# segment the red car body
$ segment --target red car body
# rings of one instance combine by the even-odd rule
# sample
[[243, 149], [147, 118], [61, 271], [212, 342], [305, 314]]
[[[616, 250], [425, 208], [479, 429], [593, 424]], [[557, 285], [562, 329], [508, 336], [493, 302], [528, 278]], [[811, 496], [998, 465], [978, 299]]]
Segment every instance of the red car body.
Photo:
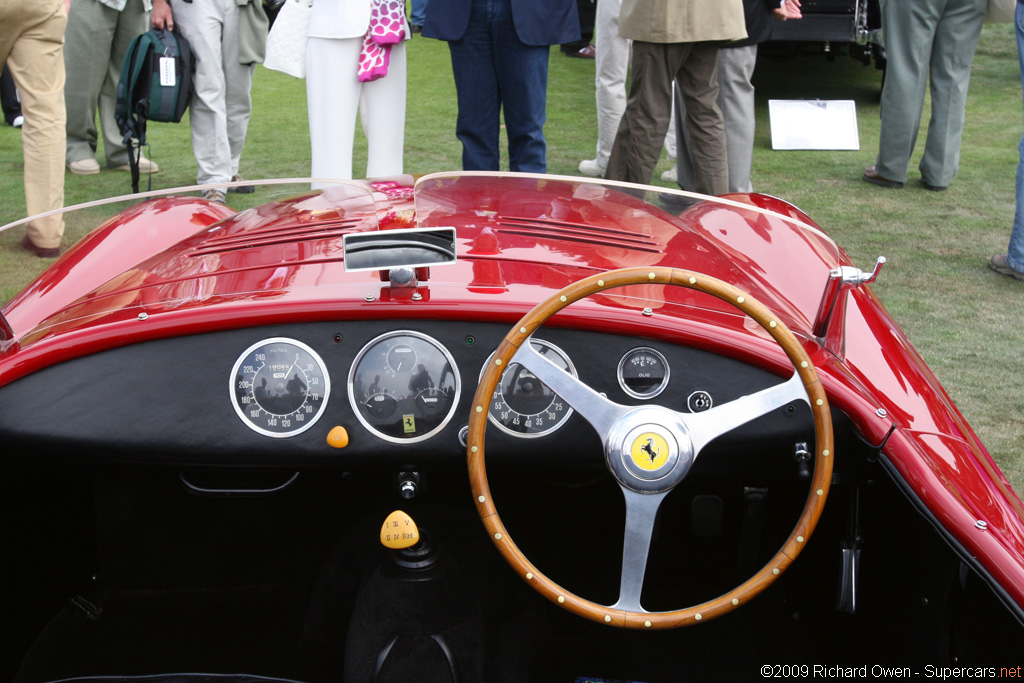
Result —
[[[390, 321], [415, 331], [422, 321], [461, 326], [493, 323], [508, 328], [540, 302], [582, 278], [625, 267], [666, 267], [706, 274], [740, 289], [769, 309], [793, 332], [817, 370], [833, 412], [842, 414], [860, 443], [955, 556], [994, 597], [983, 621], [1001, 625], [999, 637], [960, 640], [960, 650], [923, 647], [906, 661], [953, 668], [980, 639], [1000, 655], [1006, 643], [1024, 645], [1024, 507], [985, 448], [869, 285], [839, 287], [835, 280], [855, 265], [806, 214], [780, 199], [758, 195], [735, 195], [678, 205], [674, 194], [567, 178], [505, 174], [442, 174], [342, 185], [339, 198], [313, 209], [318, 192], [300, 193], [239, 212], [200, 199], [177, 196], [148, 200], [102, 224], [4, 307], [5, 332], [0, 343], [0, 417], [24, 402], [24, 394], [11, 391], [36, 376], [129, 347], [233, 331], [347, 321]], [[101, 435], [91, 435], [80, 447], [82, 457], [105, 468], [316, 470], [404, 472], [459, 469], [461, 456], [448, 449], [381, 442], [365, 434], [344, 404], [301, 436], [275, 441], [230, 425], [255, 441], [249, 463], [237, 457], [237, 444], [203, 449], [185, 438], [178, 456], [145, 452], [146, 439], [128, 434], [129, 447], [104, 446]], [[653, 284], [638, 284], [592, 296], [553, 316], [545, 327], [643, 338], [712, 353], [786, 377], [793, 367], [780, 346], [733, 306], [691, 289]], [[414, 287], [397, 287], [381, 269], [347, 272], [342, 237], [362, 232], [454, 226], [458, 258], [454, 264], [418, 268]], [[32, 470], [33, 443], [58, 458], [74, 459], [73, 431], [42, 423], [27, 425], [24, 412], [0, 421], [0, 439], [15, 443], [21, 466]], [[325, 442], [333, 423], [346, 426], [351, 445], [339, 451]], [[472, 393], [477, 367], [462, 367], [463, 404]], [[310, 443], [283, 457], [282, 441]], [[852, 457], [840, 438], [835, 458]], [[347, 369], [332, 368], [336, 388]], [[102, 673], [162, 673], [166, 671], [119, 670]], [[346, 663], [346, 680], [360, 680]], [[164, 369], [175, 375], [180, 358]], [[723, 620], [742, 618], [743, 607]], [[542, 438], [522, 444], [541, 448]]]

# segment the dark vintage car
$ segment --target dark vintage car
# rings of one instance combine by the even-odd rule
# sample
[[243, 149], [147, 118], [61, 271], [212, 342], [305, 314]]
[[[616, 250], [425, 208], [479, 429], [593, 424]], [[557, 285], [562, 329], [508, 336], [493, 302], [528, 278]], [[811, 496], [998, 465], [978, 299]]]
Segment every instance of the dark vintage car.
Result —
[[843, 53], [868, 65], [873, 61], [878, 69], [884, 69], [886, 62], [879, 4], [879, 0], [801, 0], [802, 19], [795, 21], [783, 21], [776, 18], [773, 22], [772, 42], [766, 46], [766, 52], [787, 50], [794, 51], [817, 51], [832, 59]]
[[1019, 672], [1024, 652], [1024, 509], [999, 468], [868, 285], [880, 268], [862, 270], [803, 212], [781, 200], [756, 194], [707, 198], [661, 189], [553, 176], [459, 173], [341, 183], [258, 184], [255, 204], [240, 211], [180, 193], [80, 209], [66, 218], [97, 227], [3, 308], [0, 326], [0, 437], [4, 458], [3, 680], [44, 681], [608, 681], [665, 682], [775, 678], [992, 677]]

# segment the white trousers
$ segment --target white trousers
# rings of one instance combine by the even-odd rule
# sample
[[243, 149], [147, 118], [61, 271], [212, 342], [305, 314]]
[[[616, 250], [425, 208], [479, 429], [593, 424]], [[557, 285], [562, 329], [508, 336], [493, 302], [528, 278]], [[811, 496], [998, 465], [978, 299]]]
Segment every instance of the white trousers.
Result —
[[243, 65], [238, 62], [239, 34], [239, 8], [235, 0], [197, 0], [190, 3], [174, 2], [174, 18], [176, 25], [192, 47], [196, 58], [195, 92], [189, 109], [193, 149], [198, 168], [197, 179], [198, 184], [228, 182], [237, 174], [251, 111], [250, 90], [255, 64]]
[[308, 41], [306, 81], [312, 164], [311, 175], [316, 178], [351, 179], [355, 125], [358, 112], [368, 144], [368, 160], [365, 178], [399, 175], [403, 172], [404, 137], [406, 102], [406, 51], [404, 42], [392, 46], [388, 75], [374, 81], [360, 84], [357, 75], [362, 38], [330, 39], [310, 37]]

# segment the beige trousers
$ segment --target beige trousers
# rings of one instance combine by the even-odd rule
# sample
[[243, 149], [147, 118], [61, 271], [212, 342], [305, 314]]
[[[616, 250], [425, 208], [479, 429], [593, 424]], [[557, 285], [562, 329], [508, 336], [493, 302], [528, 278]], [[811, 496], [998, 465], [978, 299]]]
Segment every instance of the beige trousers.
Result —
[[[62, 52], [67, 15], [63, 0], [0, 0], [0, 61], [6, 61], [20, 94], [24, 118], [22, 132], [26, 209], [29, 216], [62, 207], [64, 199], [65, 115], [64, 93], [65, 73]], [[42, 249], [59, 247], [64, 228], [63, 219], [59, 215], [28, 223], [27, 234], [34, 244]]]
[[96, 0], [77, 0], [71, 5], [64, 49], [64, 60], [67, 78], [65, 101], [67, 113], [67, 144], [66, 159], [67, 163], [95, 157], [99, 138], [96, 119], [98, 109], [106, 166], [115, 168], [129, 163], [128, 153], [115, 118], [116, 91], [125, 55], [132, 40], [149, 29], [149, 14], [141, 0], [130, 0], [120, 12]]

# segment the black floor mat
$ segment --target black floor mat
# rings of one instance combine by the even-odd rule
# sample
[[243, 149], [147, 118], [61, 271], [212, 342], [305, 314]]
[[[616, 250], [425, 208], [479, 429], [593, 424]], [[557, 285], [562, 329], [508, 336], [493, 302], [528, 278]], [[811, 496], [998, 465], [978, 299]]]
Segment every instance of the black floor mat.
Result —
[[316, 653], [306, 651], [301, 636], [304, 611], [295, 607], [303, 603], [276, 587], [263, 585], [216, 591], [135, 591], [110, 594], [103, 602], [101, 615], [92, 617], [71, 605], [55, 616], [26, 655], [16, 683], [35, 683], [79, 676], [125, 676], [175, 672], [244, 673], [311, 681], [323, 678], [316, 671]]

